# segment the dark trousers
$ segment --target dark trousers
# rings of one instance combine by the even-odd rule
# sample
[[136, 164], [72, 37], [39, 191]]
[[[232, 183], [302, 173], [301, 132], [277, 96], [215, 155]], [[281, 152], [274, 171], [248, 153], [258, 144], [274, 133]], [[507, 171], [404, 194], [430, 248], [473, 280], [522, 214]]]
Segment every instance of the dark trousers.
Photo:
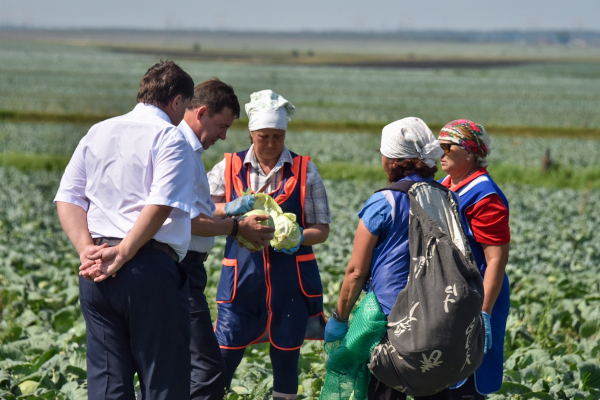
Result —
[[128, 262], [117, 272], [116, 277], [97, 283], [80, 277], [79, 283], [81, 308], [86, 322], [87, 342], [87, 367], [88, 399], [93, 400], [135, 400], [133, 376], [138, 372], [142, 398], [154, 400], [189, 399], [190, 365], [190, 313], [188, 297], [189, 293], [186, 272], [170, 257], [159, 249], [141, 248], [133, 259]]
[[[298, 389], [298, 365], [300, 349], [294, 350], [280, 350], [271, 345], [270, 348], [270, 355], [273, 371], [273, 391], [288, 394], [296, 394]], [[226, 375], [225, 380], [226, 386], [229, 390], [233, 376], [243, 357], [245, 349], [221, 349], [226, 366]]]
[[[407, 395], [391, 388], [387, 386], [373, 376], [372, 374], [368, 389], [368, 400], [407, 400]], [[449, 400], [449, 388], [430, 396], [415, 397], [415, 400]]]
[[478, 393], [475, 386], [475, 382], [474, 375], [471, 375], [468, 379], [463, 385], [456, 389], [450, 389], [450, 396], [451, 400], [484, 400], [485, 396]]
[[222, 400], [224, 396], [225, 382], [225, 366], [213, 328], [210, 312], [204, 293], [207, 282], [203, 253], [189, 252], [180, 264], [185, 267], [188, 276], [190, 292], [189, 299], [191, 314], [191, 340], [190, 344], [191, 360], [191, 400]]

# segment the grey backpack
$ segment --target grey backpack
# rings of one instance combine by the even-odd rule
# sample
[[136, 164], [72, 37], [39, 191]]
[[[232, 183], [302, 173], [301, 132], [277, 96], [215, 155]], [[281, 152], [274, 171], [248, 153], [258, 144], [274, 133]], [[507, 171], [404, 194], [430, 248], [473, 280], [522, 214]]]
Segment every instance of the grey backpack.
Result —
[[483, 283], [460, 222], [457, 206], [450, 191], [438, 183], [402, 181], [381, 190], [395, 190], [407, 193], [410, 201], [409, 228], [410, 273], [407, 285], [399, 294], [388, 318], [387, 332], [380, 344], [372, 351], [369, 367], [373, 375], [387, 386], [412, 396], [426, 396], [434, 394], [470, 376], [481, 364], [484, 354], [485, 333], [481, 312], [483, 301]]

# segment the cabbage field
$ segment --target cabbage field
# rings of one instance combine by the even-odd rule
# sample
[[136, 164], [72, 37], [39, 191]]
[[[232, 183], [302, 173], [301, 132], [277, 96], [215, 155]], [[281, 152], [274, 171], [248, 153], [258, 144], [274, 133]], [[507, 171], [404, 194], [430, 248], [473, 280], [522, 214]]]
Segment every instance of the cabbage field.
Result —
[[[132, 109], [139, 76], [155, 60], [148, 56], [105, 53], [96, 48], [0, 42], [0, 162], [0, 245], [0, 399], [86, 399], [85, 327], [78, 300], [77, 268], [80, 260], [61, 229], [52, 200], [60, 180], [62, 167], [91, 123], [1, 117], [3, 111], [40, 112], [46, 115], [112, 115]], [[524, 137], [512, 136], [506, 127], [505, 135], [492, 136], [491, 174], [497, 176], [510, 203], [512, 244], [508, 272], [511, 288], [511, 307], [505, 344], [505, 375], [502, 390], [488, 399], [600, 399], [600, 142], [600, 138]], [[457, 117], [470, 117], [486, 125], [600, 128], [600, 65], [590, 62], [522, 66], [508, 69], [465, 70], [372, 70], [356, 68], [256, 66], [185, 61], [181, 63], [197, 81], [216, 75], [233, 84], [243, 103], [251, 91], [268, 87], [287, 95], [297, 105], [299, 120], [384, 123], [413, 114], [432, 124], [442, 124]], [[331, 315], [351, 252], [358, 212], [369, 196], [385, 184], [380, 166], [379, 136], [370, 132], [317, 129], [289, 130], [285, 143], [294, 152], [311, 155], [324, 177], [332, 211], [331, 235], [325, 244], [314, 246], [323, 281], [326, 316]], [[267, 344], [250, 347], [235, 377], [229, 399], [260, 399], [270, 395], [272, 377]], [[325, 375], [323, 343], [307, 342], [301, 350], [299, 398], [317, 399]], [[204, 153], [209, 168], [226, 152], [248, 147], [247, 132], [238, 128], [228, 131], [228, 137]], [[219, 238], [207, 262], [209, 282], [206, 294], [216, 318], [215, 298], [225, 240]], [[59, 161], [31, 168], [19, 161], [47, 157]], [[541, 162], [548, 148], [555, 165], [541, 173]]]
[[[510, 185], [504, 188], [511, 205], [511, 226], [513, 239], [508, 273], [511, 281], [512, 307], [505, 346], [507, 359], [503, 392], [491, 398], [509, 398], [516, 393], [527, 399], [597, 399], [600, 395], [600, 275], [597, 270], [600, 256], [600, 191], [557, 190]], [[60, 172], [23, 172], [10, 168], [2, 168], [0, 174], [3, 190], [0, 194], [0, 281], [2, 285], [2, 331], [0, 338], [0, 398], [49, 399], [85, 399], [85, 328], [78, 302], [77, 273], [78, 259], [62, 232], [51, 200], [60, 179]], [[356, 212], [372, 192], [383, 183], [367, 181], [326, 180], [333, 214], [332, 233], [328, 242], [315, 248], [325, 289], [326, 310], [331, 310], [337, 298], [344, 270], [351, 252], [353, 236], [357, 223]], [[240, 367], [234, 385], [239, 394], [252, 398], [267, 392], [272, 384], [267, 346], [254, 346]], [[322, 343], [312, 341], [304, 346], [300, 363], [301, 391], [306, 398], [317, 397], [324, 373]], [[219, 240], [208, 262], [209, 280], [208, 299], [215, 298], [224, 241]]]
[[[184, 61], [179, 63], [198, 82], [216, 76], [233, 85], [241, 101], [246, 102], [252, 92], [266, 87], [283, 94], [297, 106], [295, 119], [321, 121], [387, 122], [398, 119], [398, 114], [418, 116], [430, 124], [442, 124], [454, 119], [465, 118], [481, 121], [484, 125], [586, 127], [600, 128], [600, 68], [598, 62], [588, 61], [532, 64], [509, 68], [469, 69], [413, 69], [407, 70], [271, 65], [255, 65]], [[35, 111], [59, 114], [105, 114], [116, 115], [131, 110], [141, 75], [160, 57], [101, 51], [93, 47], [53, 45], [7, 40], [0, 43], [0, 69], [4, 77], [0, 81], [0, 110]]]

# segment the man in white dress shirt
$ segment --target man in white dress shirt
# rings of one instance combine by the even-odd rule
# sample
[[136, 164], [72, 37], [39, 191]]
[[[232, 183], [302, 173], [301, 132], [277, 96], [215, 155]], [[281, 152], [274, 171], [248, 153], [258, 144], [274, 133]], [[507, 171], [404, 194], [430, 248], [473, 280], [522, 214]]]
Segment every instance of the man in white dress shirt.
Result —
[[138, 374], [143, 399], [189, 399], [190, 361], [190, 313], [186, 272], [178, 263], [186, 254], [190, 240], [191, 219], [197, 215], [195, 190], [196, 168], [194, 155], [181, 132], [177, 128], [193, 95], [193, 79], [172, 61], [159, 62], [148, 70], [141, 81], [137, 98], [138, 104], [130, 113], [95, 124], [80, 142], [65, 171], [55, 200], [62, 227], [80, 255], [80, 304], [86, 323], [88, 396], [90, 400], [103, 399], [135, 400], [134, 373]]
[[203, 264], [214, 243], [214, 236], [237, 234], [258, 245], [267, 245], [272, 236], [273, 229], [257, 223], [268, 218], [259, 216], [247, 218], [238, 222], [231, 219], [213, 218], [215, 206], [210, 197], [210, 189], [201, 154], [218, 140], [225, 140], [226, 133], [240, 113], [240, 105], [232, 87], [215, 78], [195, 86], [194, 95], [182, 122], [178, 126], [196, 155], [196, 165], [199, 177], [196, 183], [198, 217], [192, 219], [192, 236], [187, 254], [181, 263], [187, 270], [189, 281], [192, 337], [190, 347], [192, 359], [191, 386], [191, 400], [222, 400], [224, 395], [224, 373], [225, 365], [214, 333], [209, 309], [204, 293], [207, 282], [207, 275]]

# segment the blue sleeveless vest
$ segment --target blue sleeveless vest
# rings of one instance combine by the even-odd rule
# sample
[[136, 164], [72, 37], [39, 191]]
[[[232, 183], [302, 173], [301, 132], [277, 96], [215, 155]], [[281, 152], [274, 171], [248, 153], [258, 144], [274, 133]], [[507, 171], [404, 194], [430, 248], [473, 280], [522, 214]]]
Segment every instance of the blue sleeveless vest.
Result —
[[[293, 350], [300, 347], [305, 339], [323, 340], [326, 321], [323, 312], [322, 285], [316, 260], [311, 246], [301, 246], [293, 256], [274, 251], [271, 247], [253, 253], [239, 246], [234, 239], [227, 237], [222, 270], [217, 292], [218, 314], [215, 333], [221, 348], [230, 349], [243, 348], [251, 344], [269, 341], [278, 349]], [[281, 185], [271, 195], [284, 211], [296, 214], [298, 223], [304, 227], [303, 215], [307, 164], [310, 158], [292, 154], [294, 165], [284, 164]], [[249, 187], [249, 168], [243, 162], [248, 150], [226, 155], [226, 197], [228, 202], [237, 198]]]
[[509, 206], [508, 201], [502, 192], [489, 175], [485, 174], [478, 177], [464, 187], [458, 190], [458, 194], [460, 198], [460, 208], [462, 221], [475, 259], [480, 270], [482, 277], [485, 275], [486, 262], [482, 246], [476, 240], [466, 217], [466, 211], [472, 206], [481, 200], [493, 194], [497, 194], [508, 210]]
[[[502, 387], [504, 352], [504, 343], [506, 324], [510, 307], [510, 295], [508, 278], [505, 273], [501, 290], [492, 311], [491, 323], [492, 331], [492, 347], [484, 357], [482, 364], [475, 373], [475, 385], [478, 392], [484, 395], [496, 392]], [[476, 240], [466, 217], [466, 211], [476, 203], [490, 195], [497, 194], [505, 206], [509, 207], [506, 197], [487, 173], [476, 178], [457, 192], [460, 198], [460, 212], [463, 225], [473, 254], [483, 278], [487, 266], [482, 246]], [[447, 176], [440, 183], [451, 177]]]

